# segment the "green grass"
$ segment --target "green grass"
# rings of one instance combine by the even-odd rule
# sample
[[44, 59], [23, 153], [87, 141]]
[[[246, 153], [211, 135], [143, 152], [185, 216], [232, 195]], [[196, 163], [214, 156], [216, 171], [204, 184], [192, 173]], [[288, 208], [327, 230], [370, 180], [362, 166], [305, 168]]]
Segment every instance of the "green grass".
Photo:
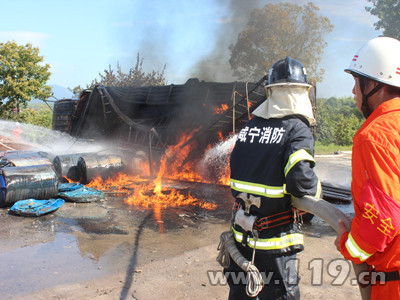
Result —
[[315, 145], [315, 154], [320, 154], [318, 155], [325, 154], [334, 154], [336, 150], [337, 151], [351, 151], [352, 149], [352, 145], [348, 146], [340, 146], [333, 144], [326, 145], [322, 145], [320, 142], [316, 142]]

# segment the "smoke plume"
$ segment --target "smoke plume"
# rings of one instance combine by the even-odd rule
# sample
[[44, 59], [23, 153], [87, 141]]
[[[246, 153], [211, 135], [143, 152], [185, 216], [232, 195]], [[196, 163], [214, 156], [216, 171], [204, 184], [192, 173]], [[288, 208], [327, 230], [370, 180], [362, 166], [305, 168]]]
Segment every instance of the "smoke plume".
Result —
[[216, 42], [210, 55], [204, 57], [194, 65], [191, 77], [196, 77], [202, 80], [209, 81], [213, 81], [226, 82], [234, 80], [229, 62], [230, 54], [229, 46], [235, 43], [240, 32], [245, 29], [251, 13], [255, 8], [260, 7], [260, 0], [246, 0], [248, 1], [236, 0], [227, 1], [221, 0], [215, 0], [216, 5], [224, 5], [228, 4], [226, 8], [226, 15], [221, 17], [218, 21], [220, 25], [215, 33], [216, 35]]

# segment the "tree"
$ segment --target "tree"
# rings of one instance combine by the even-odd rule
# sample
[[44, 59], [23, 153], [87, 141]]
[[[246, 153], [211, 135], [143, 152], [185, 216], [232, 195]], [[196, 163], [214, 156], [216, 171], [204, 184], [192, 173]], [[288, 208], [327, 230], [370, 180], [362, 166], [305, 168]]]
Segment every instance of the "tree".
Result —
[[[166, 85], [166, 80], [164, 74], [166, 66], [165, 65], [162, 71], [153, 71], [149, 73], [144, 72], [143, 67], [143, 57], [142, 59], [138, 53], [136, 64], [134, 68], [129, 69], [128, 73], [124, 73], [121, 68], [118, 62], [117, 67], [116, 73], [109, 64], [109, 68], [104, 70], [104, 74], [99, 73], [100, 80], [94, 79], [90, 85], [86, 85], [89, 90], [96, 85], [113, 86], [122, 87], [133, 86]], [[79, 86], [71, 90], [75, 96], [79, 96], [83, 89]]]
[[43, 57], [39, 55], [39, 48], [33, 48], [31, 44], [22, 45], [18, 45], [14, 42], [7, 42], [5, 43], [0, 43], [0, 115], [2, 116], [13, 111], [19, 112], [21, 108], [26, 107], [29, 101], [35, 98], [42, 99], [46, 99], [51, 96], [51, 87], [46, 84], [49, 79], [51, 74], [49, 71], [50, 66], [47, 64], [43, 64]]
[[400, 25], [399, 21], [400, 17], [400, 0], [366, 0], [372, 3], [373, 7], [365, 7], [366, 11], [380, 19], [374, 25], [376, 30], [383, 29], [383, 35], [388, 37], [392, 37], [400, 40]]
[[326, 45], [324, 38], [333, 28], [328, 18], [318, 16], [319, 8], [310, 2], [304, 6], [288, 3], [272, 4], [268, 4], [261, 9], [256, 9], [252, 12], [247, 29], [239, 33], [236, 44], [230, 46], [231, 56], [229, 61], [234, 75], [240, 79], [246, 79], [257, 80], [264, 76], [273, 63], [282, 58], [289, 56], [302, 62], [312, 76], [313, 80], [318, 81], [322, 79], [324, 70], [318, 68], [322, 53]]
[[332, 97], [328, 99], [318, 99], [317, 102], [316, 118], [317, 122], [317, 130], [314, 139], [324, 145], [333, 144], [343, 146], [352, 144], [353, 137], [364, 121], [363, 117], [356, 107], [354, 101], [351, 97], [341, 98], [337, 99], [337, 98]]
[[46, 105], [42, 104], [37, 104], [33, 107], [29, 107], [21, 110], [19, 114], [11, 114], [7, 119], [17, 122], [25, 123], [48, 128], [51, 129], [52, 127], [52, 119], [53, 115], [52, 110], [47, 107]]

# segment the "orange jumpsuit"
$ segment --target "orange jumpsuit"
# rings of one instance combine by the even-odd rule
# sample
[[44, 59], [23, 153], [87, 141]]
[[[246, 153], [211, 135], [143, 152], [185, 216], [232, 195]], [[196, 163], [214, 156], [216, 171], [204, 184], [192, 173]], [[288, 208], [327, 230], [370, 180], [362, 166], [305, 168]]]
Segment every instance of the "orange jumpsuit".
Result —
[[[362, 188], [366, 181], [370, 181], [389, 197], [379, 200], [385, 202], [390, 196], [394, 206], [400, 204], [400, 98], [395, 98], [381, 104], [368, 118], [354, 137], [353, 141], [352, 162], [352, 185], [351, 185], [355, 215], [351, 225], [351, 232], [343, 235], [340, 242], [340, 251], [345, 258], [357, 264], [365, 262], [369, 265], [374, 266], [376, 271], [387, 272], [400, 270], [400, 230], [394, 224], [394, 219], [400, 219], [400, 214], [395, 213], [395, 209], [391, 208], [384, 213], [373, 204], [373, 199], [364, 193], [360, 196]], [[377, 283], [372, 286], [372, 299], [400, 299], [400, 280], [395, 281], [389, 281], [384, 284]]]
[[14, 128], [12, 132], [14, 136], [18, 139], [22, 138], [21, 137], [22, 129], [18, 126], [15, 128]]

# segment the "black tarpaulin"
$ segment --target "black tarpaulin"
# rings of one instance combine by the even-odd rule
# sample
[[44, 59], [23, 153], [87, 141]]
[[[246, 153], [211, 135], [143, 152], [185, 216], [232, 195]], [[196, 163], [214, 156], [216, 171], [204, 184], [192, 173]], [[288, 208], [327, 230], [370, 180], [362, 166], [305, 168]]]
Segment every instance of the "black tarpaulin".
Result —
[[[250, 91], [257, 90], [257, 93], [252, 93], [249, 97], [253, 109], [265, 99], [265, 92], [263, 86], [255, 83], [237, 82], [226, 83], [206, 82], [195, 79], [190, 79], [185, 84], [179, 85], [152, 86], [142, 87], [114, 87], [96, 86], [86, 99], [85, 107], [81, 110], [79, 116], [75, 116], [71, 134], [78, 137], [96, 139], [117, 139], [138, 145], [147, 145], [151, 128], [156, 134], [154, 145], [159, 144], [163, 145], [174, 144], [182, 132], [189, 132], [195, 129], [206, 128], [213, 124], [220, 116], [215, 112], [215, 108], [224, 105], [230, 108]], [[235, 111], [235, 119], [239, 119], [248, 114], [246, 109], [238, 107]], [[226, 124], [226, 128], [220, 128], [232, 131], [232, 124]]]

